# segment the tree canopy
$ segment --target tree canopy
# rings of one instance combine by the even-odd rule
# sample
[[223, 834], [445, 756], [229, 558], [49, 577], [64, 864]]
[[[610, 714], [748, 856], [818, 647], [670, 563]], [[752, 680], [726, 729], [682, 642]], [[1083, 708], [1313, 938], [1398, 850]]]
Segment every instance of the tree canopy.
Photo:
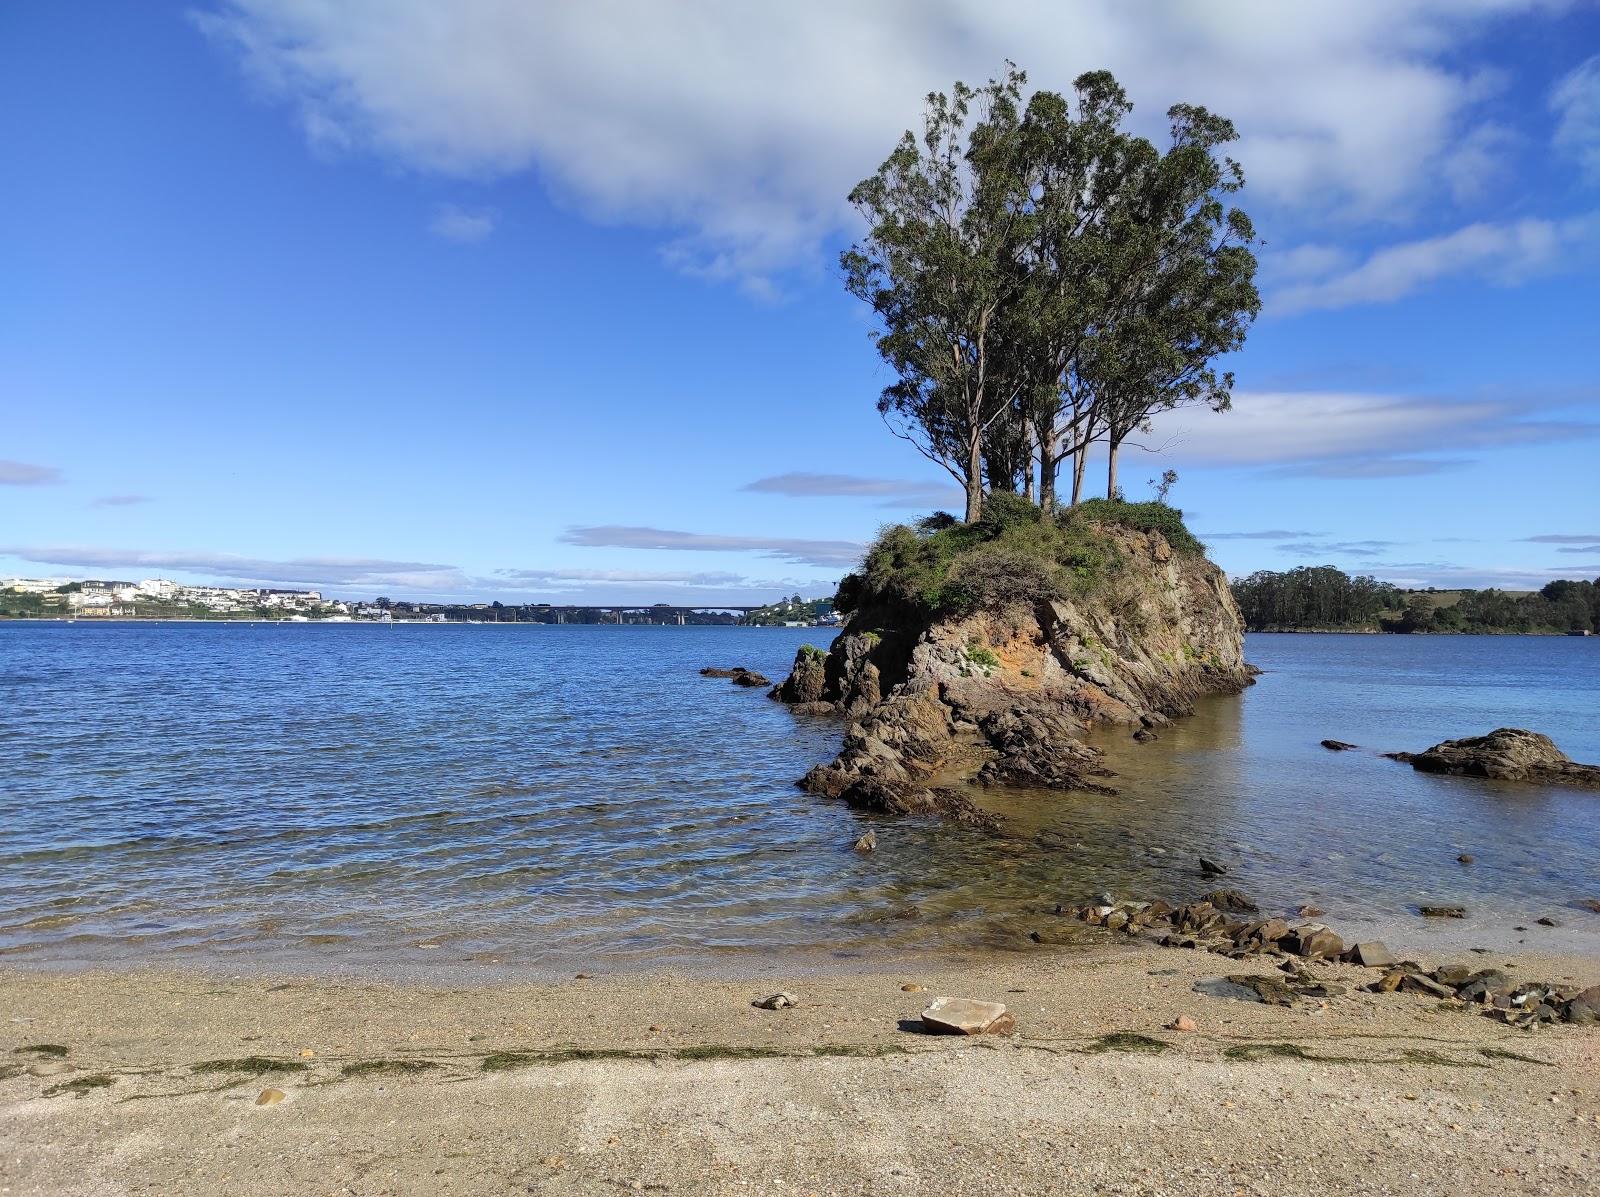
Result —
[[1230, 122], [1192, 104], [1169, 109], [1169, 142], [1164, 150], [1123, 128], [1133, 106], [1110, 72], [1080, 75], [1068, 96], [1041, 89], [1023, 101], [1026, 75], [1010, 63], [1003, 76], [978, 89], [961, 84], [927, 98], [922, 135], [906, 132], [879, 170], [849, 194], [868, 226], [865, 236], [841, 256], [846, 288], [871, 306], [879, 321], [874, 342], [897, 377], [880, 395], [879, 409], [893, 430], [950, 472], [965, 488], [967, 522], [980, 518], [986, 492], [1019, 492], [1053, 509], [1060, 469], [1071, 462], [1073, 504], [1081, 499], [1085, 462], [1093, 446], [1104, 441], [1108, 452], [1107, 497], [1117, 497], [1116, 453], [1160, 411], [1201, 402], [1220, 412], [1229, 406], [1234, 377], [1215, 368], [1216, 358], [1240, 347], [1259, 308], [1251, 221], [1228, 198], [1243, 186], [1242, 168], [1220, 151], [1237, 136]]

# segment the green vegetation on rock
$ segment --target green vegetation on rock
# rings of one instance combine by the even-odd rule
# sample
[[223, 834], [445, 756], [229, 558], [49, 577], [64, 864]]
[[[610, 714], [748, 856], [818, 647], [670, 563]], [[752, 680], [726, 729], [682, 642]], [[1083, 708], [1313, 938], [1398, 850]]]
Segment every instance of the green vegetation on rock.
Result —
[[[866, 553], [860, 572], [842, 580], [834, 605], [841, 613], [877, 606], [927, 617], [956, 615], [1081, 596], [1121, 571], [1125, 563], [1109, 527], [1159, 532], [1178, 554], [1203, 556], [1203, 547], [1184, 526], [1180, 510], [1162, 504], [1096, 500], [1050, 514], [1018, 495], [993, 494], [978, 521], [963, 524], [940, 512], [912, 526], [896, 525], [885, 528]], [[998, 664], [968, 653], [979, 664]]]

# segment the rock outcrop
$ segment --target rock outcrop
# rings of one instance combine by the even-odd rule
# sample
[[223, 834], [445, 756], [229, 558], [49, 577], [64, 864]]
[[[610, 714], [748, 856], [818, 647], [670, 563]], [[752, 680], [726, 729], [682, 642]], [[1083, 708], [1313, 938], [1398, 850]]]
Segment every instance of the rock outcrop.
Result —
[[978, 824], [993, 823], [963, 792], [962, 783], [1108, 792], [1099, 752], [1081, 741], [1087, 726], [1108, 722], [1151, 728], [1190, 712], [1201, 695], [1236, 693], [1254, 681], [1242, 655], [1242, 622], [1222, 572], [1199, 553], [1177, 553], [1160, 532], [1116, 527], [1104, 531], [1120, 566], [1082, 597], [1060, 597], [957, 616], [926, 617], [868, 604], [854, 612], [826, 655], [808, 646], [798, 652], [792, 673], [771, 694], [801, 711], [839, 713], [851, 719], [838, 759], [810, 770], [802, 788], [880, 812], [939, 814]]
[[1389, 757], [1409, 764], [1418, 771], [1510, 781], [1567, 785], [1600, 789], [1600, 766], [1574, 762], [1557, 748], [1548, 736], [1523, 729], [1501, 728], [1483, 736], [1442, 742], [1420, 753], [1391, 753]]

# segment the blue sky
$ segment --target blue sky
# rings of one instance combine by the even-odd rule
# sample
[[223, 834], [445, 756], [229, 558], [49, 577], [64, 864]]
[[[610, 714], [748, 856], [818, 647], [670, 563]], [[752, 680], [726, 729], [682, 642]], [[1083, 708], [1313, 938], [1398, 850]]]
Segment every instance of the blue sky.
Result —
[[0, 576], [147, 576], [317, 586], [348, 596], [471, 596], [516, 601], [760, 601], [783, 592], [825, 593], [880, 524], [955, 503], [944, 477], [881, 427], [873, 402], [887, 379], [832, 263], [857, 229], [842, 197], [918, 116], [922, 93], [1018, 59], [1038, 86], [1065, 87], [1080, 70], [1109, 66], [1130, 89], [1140, 127], [1155, 133], [1170, 102], [1201, 102], [1235, 119], [1262, 251], [1266, 311], [1238, 356], [1235, 411], [1169, 419], [1122, 467], [1129, 498], [1169, 466], [1182, 476], [1172, 496], [1230, 573], [1326, 562], [1407, 584], [1532, 586], [1554, 576], [1600, 576], [1600, 382], [1600, 6], [1534, 1], [1156, 5], [1136, 17], [1116, 3], [697, 5], [309, 0], [69, 5], [19, 0], [0, 16]]

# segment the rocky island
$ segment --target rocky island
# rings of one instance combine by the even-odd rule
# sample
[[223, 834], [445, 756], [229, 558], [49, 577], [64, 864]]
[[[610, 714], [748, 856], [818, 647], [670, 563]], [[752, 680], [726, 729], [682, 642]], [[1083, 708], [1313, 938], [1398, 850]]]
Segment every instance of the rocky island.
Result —
[[1176, 509], [1161, 503], [1089, 502], [1052, 514], [1015, 495], [996, 494], [978, 520], [963, 524], [944, 516], [886, 530], [867, 553], [860, 572], [844, 579], [834, 604], [849, 618], [828, 652], [803, 646], [788, 677], [770, 693], [800, 713], [838, 713], [852, 720], [836, 761], [813, 768], [800, 783], [807, 790], [880, 812], [936, 814], [982, 825], [994, 822], [964, 791], [970, 784], [1063, 789], [1105, 789], [1106, 770], [1081, 735], [1094, 723], [1124, 724], [1144, 739], [1206, 695], [1236, 693], [1252, 683], [1252, 671], [1242, 657], [1242, 623], [1222, 571], [1209, 561]]

